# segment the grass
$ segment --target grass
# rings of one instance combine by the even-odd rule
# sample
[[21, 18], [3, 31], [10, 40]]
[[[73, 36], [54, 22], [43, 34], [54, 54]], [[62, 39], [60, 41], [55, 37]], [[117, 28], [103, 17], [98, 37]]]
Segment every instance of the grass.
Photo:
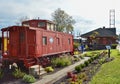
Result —
[[94, 76], [89, 84], [120, 84], [120, 52], [119, 54], [118, 50], [111, 50], [111, 57], [112, 57], [116, 58], [112, 61], [104, 64], [103, 63], [102, 67], [101, 67], [99, 72]]

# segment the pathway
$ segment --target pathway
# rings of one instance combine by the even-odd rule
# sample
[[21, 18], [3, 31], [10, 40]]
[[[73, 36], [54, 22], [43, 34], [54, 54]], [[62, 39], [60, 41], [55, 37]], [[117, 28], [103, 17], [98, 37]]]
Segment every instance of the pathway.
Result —
[[42, 79], [41, 79], [33, 84], [51, 84], [55, 82], [60, 79], [66, 75], [67, 75], [67, 72], [72, 71], [74, 70], [75, 66], [80, 65], [78, 64], [83, 64], [85, 61], [89, 59], [89, 57], [84, 57], [84, 59], [80, 60], [82, 61], [76, 62], [76, 63], [65, 68], [53, 74], [43, 76]]

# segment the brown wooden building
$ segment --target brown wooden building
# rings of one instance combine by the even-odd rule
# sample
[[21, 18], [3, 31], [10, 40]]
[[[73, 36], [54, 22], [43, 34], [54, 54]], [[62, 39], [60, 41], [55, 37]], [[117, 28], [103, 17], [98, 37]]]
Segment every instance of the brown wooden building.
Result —
[[87, 39], [86, 42], [88, 45], [95, 45], [95, 47], [99, 49], [100, 48], [105, 48], [106, 45], [116, 44], [117, 37], [116, 32], [116, 28], [108, 28], [102, 27], [104, 28], [99, 28], [89, 32], [81, 35], [82, 38], [86, 38]]

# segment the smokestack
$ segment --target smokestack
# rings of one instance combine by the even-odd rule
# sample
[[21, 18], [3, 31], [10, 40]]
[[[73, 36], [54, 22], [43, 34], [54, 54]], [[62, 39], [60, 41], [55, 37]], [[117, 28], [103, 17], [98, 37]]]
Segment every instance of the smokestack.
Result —
[[103, 29], [105, 29], [105, 26], [103, 26]]

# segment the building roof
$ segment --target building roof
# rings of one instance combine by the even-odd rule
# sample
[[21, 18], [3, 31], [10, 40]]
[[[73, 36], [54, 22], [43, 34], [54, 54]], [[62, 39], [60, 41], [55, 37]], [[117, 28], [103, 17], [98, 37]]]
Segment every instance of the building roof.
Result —
[[117, 36], [116, 33], [116, 28], [108, 28], [102, 27], [104, 28], [99, 28], [89, 32], [81, 35], [81, 37], [86, 38], [87, 37], [91, 37], [89, 36], [95, 32], [99, 32], [98, 33], [97, 37], [116, 37]]

